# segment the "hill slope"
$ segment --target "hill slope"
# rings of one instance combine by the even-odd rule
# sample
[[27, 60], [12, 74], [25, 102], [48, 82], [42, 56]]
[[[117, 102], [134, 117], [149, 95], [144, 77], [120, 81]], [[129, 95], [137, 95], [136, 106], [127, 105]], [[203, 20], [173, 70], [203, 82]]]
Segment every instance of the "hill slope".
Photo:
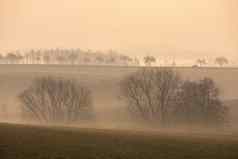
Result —
[[96, 129], [86, 129], [63, 127], [44, 127], [32, 126], [16, 125], [0, 124], [0, 158], [3, 159], [160, 159], [222, 159], [238, 159], [238, 138], [230, 136], [207, 137], [191, 136], [176, 135], [178, 136], [145, 132], [108, 130]]
[[[124, 108], [125, 104], [120, 98], [120, 87], [119, 83], [124, 77], [142, 68], [139, 67], [125, 67], [93, 66], [82, 66], [48, 65], [0, 65], [0, 89], [1, 87], [0, 96], [0, 105], [6, 105], [9, 109], [9, 117], [15, 117], [19, 114], [18, 111], [20, 110], [15, 108], [19, 105], [17, 98], [20, 92], [24, 90], [30, 84], [31, 80], [39, 76], [46, 76], [51, 75], [77, 79], [83, 84], [88, 86], [93, 92], [94, 101], [95, 109], [98, 115], [98, 120], [100, 119], [103, 121], [107, 120], [114, 121], [112, 120], [119, 121], [127, 120], [126, 112]], [[185, 79], [189, 79], [194, 80], [199, 79], [203, 77], [208, 77], [213, 78], [221, 89], [221, 95], [223, 99], [228, 100], [234, 99], [238, 99], [238, 86], [236, 83], [238, 80], [238, 69], [232, 68], [175, 68], [181, 75]], [[233, 111], [232, 111], [233, 114], [238, 113]]]

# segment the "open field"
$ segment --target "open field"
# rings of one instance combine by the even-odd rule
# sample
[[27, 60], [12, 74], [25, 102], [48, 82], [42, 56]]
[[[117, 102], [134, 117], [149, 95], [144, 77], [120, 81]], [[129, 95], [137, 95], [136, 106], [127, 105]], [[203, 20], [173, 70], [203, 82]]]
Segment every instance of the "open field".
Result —
[[168, 134], [159, 133], [153, 132], [153, 133], [141, 131], [115, 130], [92, 129], [88, 129], [64, 127], [48, 127], [30, 126], [18, 125], [0, 124], [0, 158], [3, 159], [238, 159], [238, 136], [223, 135], [202, 137], [198, 135]]
[[[52, 127], [32, 126], [8, 124], [0, 124], [0, 159], [104, 159], [153, 159], [233, 159], [238, 159], [238, 135], [232, 130], [226, 130], [227, 134], [219, 133], [210, 133], [208, 134], [171, 131], [143, 131], [136, 129], [136, 125], [129, 125], [128, 120], [124, 102], [120, 97], [120, 81], [126, 76], [136, 71], [141, 68], [135, 67], [116, 67], [94, 66], [71, 66], [39, 65], [0, 65], [0, 105], [6, 105], [8, 114], [4, 118], [0, 116], [0, 120], [13, 121], [19, 121], [20, 118], [18, 96], [20, 92], [27, 88], [33, 79], [40, 76], [46, 76], [51, 75], [69, 78], [74, 78], [90, 88], [93, 92], [95, 110], [97, 114], [97, 121], [100, 123], [95, 125], [101, 129], [92, 128]], [[238, 86], [236, 83], [238, 80], [238, 69], [232, 68], [224, 68], [220, 69], [214, 68], [175, 68], [182, 76], [182, 78], [195, 80], [204, 77], [209, 77], [213, 78], [221, 89], [221, 94], [222, 98], [231, 109], [232, 121], [235, 127], [238, 120]], [[82, 127], [88, 127], [87, 123], [79, 125]], [[124, 130], [124, 128], [132, 128], [129, 130]], [[123, 123], [127, 123], [126, 127]]]
[[[125, 67], [93, 66], [75, 66], [53, 65], [0, 65], [0, 105], [7, 105], [9, 113], [8, 118], [11, 119], [14, 117], [19, 116], [19, 109], [16, 109], [19, 105], [17, 98], [20, 92], [26, 88], [34, 77], [51, 75], [64, 77], [77, 79], [82, 83], [87, 86], [93, 91], [95, 110], [97, 113], [98, 120], [122, 121], [127, 120], [124, 102], [120, 99], [120, 90], [119, 83], [123, 78], [141, 68], [138, 67]], [[209, 77], [213, 78], [221, 89], [221, 95], [224, 100], [229, 100], [228, 104], [232, 106], [232, 118], [237, 119], [238, 110], [236, 107], [237, 100], [232, 99], [238, 99], [238, 84], [235, 83], [238, 81], [238, 69], [234, 68], [193, 68], [185, 67], [183, 68], [174, 68], [182, 74], [182, 78], [189, 79], [199, 79], [203, 77]]]

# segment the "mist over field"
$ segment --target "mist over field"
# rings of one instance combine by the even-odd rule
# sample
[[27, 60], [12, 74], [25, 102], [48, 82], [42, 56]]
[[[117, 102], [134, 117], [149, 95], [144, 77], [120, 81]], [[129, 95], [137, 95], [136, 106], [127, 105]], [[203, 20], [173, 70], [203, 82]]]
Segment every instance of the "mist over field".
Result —
[[[238, 129], [237, 124], [238, 119], [237, 117], [238, 111], [237, 107], [238, 101], [236, 84], [238, 69], [234, 68], [195, 68], [183, 67], [173, 68], [181, 75], [182, 79], [195, 81], [204, 77], [208, 77], [214, 79], [221, 92], [220, 97], [224, 103], [229, 109], [229, 124], [222, 127], [206, 127], [192, 124], [182, 125], [175, 125], [168, 127], [164, 127], [157, 123], [144, 123], [133, 118], [128, 111], [126, 103], [122, 96], [120, 86], [123, 79], [139, 71], [144, 69], [140, 67], [96, 66], [39, 65], [9, 65], [5, 64], [0, 66], [0, 86], [2, 90], [0, 93], [1, 108], [0, 119], [0, 155], [3, 159], [7, 159], [20, 157], [29, 159], [37, 157], [39, 158], [54, 159], [60, 158], [64, 159], [73, 158], [104, 158], [110, 157], [115, 158], [119, 157], [124, 158], [156, 158], [160, 157], [167, 158], [180, 158], [193, 156], [193, 158], [202, 158], [204, 157], [222, 159], [226, 158], [233, 159], [237, 159], [237, 133]], [[79, 82], [83, 86], [89, 88], [92, 92], [94, 117], [93, 120], [81, 120], [69, 124], [62, 122], [40, 122], [40, 120], [35, 120], [25, 118], [19, 96], [24, 90], [29, 89], [35, 79], [40, 79], [47, 76], [58, 78], [73, 79]], [[165, 68], [154, 68], [158, 70]], [[169, 152], [174, 152], [172, 156]]]
[[[74, 79], [78, 81], [83, 85], [88, 87], [92, 91], [93, 101], [93, 105], [96, 116], [93, 122], [82, 121], [75, 125], [90, 127], [96, 126], [100, 128], [126, 128], [124, 129], [142, 127], [139, 122], [130, 117], [125, 101], [122, 97], [122, 94], [120, 86], [121, 81], [126, 77], [143, 68], [136, 67], [127, 67], [87, 66], [75, 66], [33, 65], [29, 67], [26, 65], [1, 65], [0, 72], [1, 81], [0, 85], [3, 90], [0, 95], [2, 112], [0, 117], [2, 121], [9, 122], [27, 122], [22, 118], [21, 105], [18, 97], [20, 93], [30, 86], [30, 85], [35, 78], [49, 76], [60, 77], [64, 77], [68, 79]], [[225, 130], [230, 130], [237, 129], [237, 119], [238, 109], [236, 108], [238, 103], [237, 88], [233, 83], [236, 83], [238, 76], [234, 76], [238, 71], [237, 69], [230, 69], [226, 68], [222, 69], [210, 68], [176, 68], [176, 71], [180, 73], [183, 79], [196, 80], [200, 79], [204, 77], [209, 77], [215, 80], [220, 89], [220, 96], [225, 105], [229, 107], [229, 127]]]
[[0, 0], [0, 159], [177, 159], [238, 159], [238, 154], [238, 20], [238, 0], [111, 0]]

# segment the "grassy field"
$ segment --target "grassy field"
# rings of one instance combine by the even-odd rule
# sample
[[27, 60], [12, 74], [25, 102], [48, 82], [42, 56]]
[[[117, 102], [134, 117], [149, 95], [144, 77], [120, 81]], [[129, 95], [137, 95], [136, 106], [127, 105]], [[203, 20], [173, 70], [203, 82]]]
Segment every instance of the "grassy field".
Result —
[[197, 135], [177, 135], [158, 133], [154, 132], [152, 133], [140, 131], [91, 129], [74, 128], [66, 127], [48, 127], [30, 126], [18, 125], [0, 124], [0, 158], [3, 159], [238, 159], [238, 137], [226, 136], [208, 136], [204, 137]]

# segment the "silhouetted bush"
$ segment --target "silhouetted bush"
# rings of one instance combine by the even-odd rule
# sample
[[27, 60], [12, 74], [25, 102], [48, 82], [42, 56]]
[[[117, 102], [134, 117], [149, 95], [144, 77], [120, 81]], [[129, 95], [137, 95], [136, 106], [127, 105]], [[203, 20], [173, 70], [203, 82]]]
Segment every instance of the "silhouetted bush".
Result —
[[121, 82], [122, 91], [128, 104], [129, 111], [135, 116], [146, 121], [154, 122], [158, 122], [163, 125], [168, 123], [170, 110], [174, 104], [177, 94], [180, 79], [178, 75], [173, 71], [169, 69], [161, 69], [145, 68], [129, 76]]
[[216, 126], [227, 123], [228, 108], [225, 106], [223, 104], [219, 97], [219, 90], [213, 80], [208, 78], [204, 78], [204, 79], [197, 81], [185, 81], [182, 85], [180, 91], [178, 95], [180, 100], [175, 107], [174, 112], [174, 116], [177, 122], [181, 122], [190, 124], [195, 123], [199, 125], [212, 125]]
[[166, 69], [146, 68], [139, 71], [125, 78], [121, 83], [122, 92], [126, 100], [130, 113], [138, 119], [142, 119], [147, 122], [153, 123], [157, 123], [161, 125], [185, 124], [209, 125], [213, 125], [215, 126], [224, 124], [227, 120], [228, 108], [224, 106], [222, 102], [219, 97], [219, 90], [212, 79], [206, 78], [202, 80], [198, 81], [184, 81], [180, 80], [178, 73], [177, 73], [171, 69]]
[[41, 122], [66, 123], [70, 123], [75, 122], [83, 118], [91, 117], [92, 113], [92, 100], [91, 93], [89, 89], [81, 85], [74, 80], [70, 80], [61, 78], [51, 77], [42, 77], [34, 80], [30, 87], [21, 93], [19, 97], [22, 104], [24, 114], [32, 117], [37, 120]]

